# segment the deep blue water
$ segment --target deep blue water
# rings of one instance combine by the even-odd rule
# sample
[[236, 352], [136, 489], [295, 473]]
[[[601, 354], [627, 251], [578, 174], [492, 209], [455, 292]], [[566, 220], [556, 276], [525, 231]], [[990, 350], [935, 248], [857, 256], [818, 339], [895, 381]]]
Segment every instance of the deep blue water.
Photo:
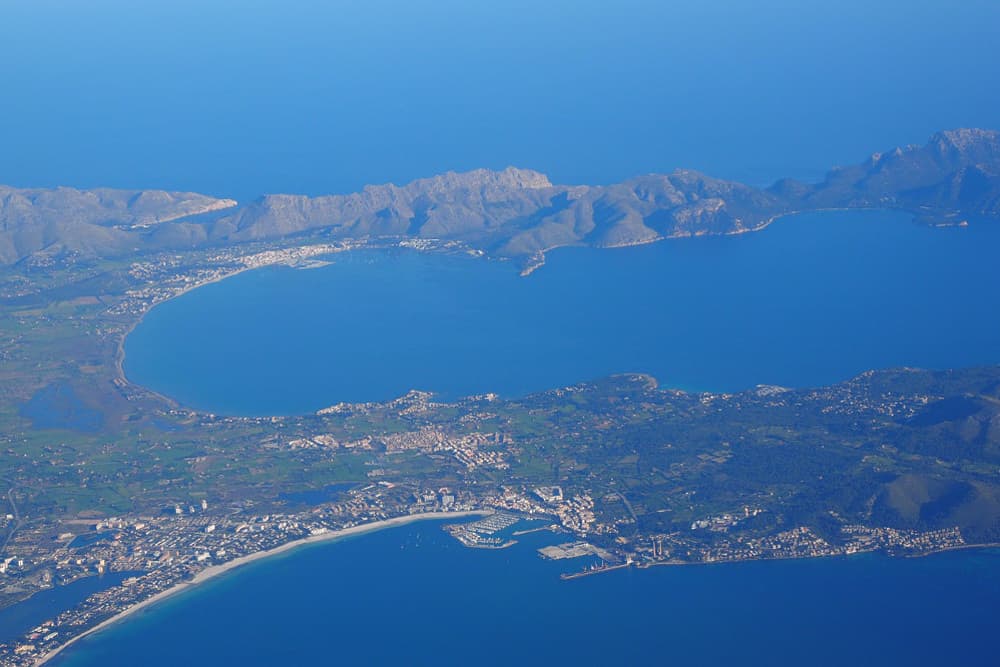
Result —
[[760, 184], [784, 175], [816, 176], [835, 164], [857, 163], [874, 151], [925, 141], [934, 131], [962, 126], [1000, 127], [1000, 59], [995, 55], [1000, 6], [995, 0], [837, 0], [704, 0], [697, 2], [650, 0], [507, 0], [501, 3], [454, 0], [183, 0], [127, 1], [6, 0], [3, 4], [0, 62], [6, 63], [0, 121], [0, 182], [22, 186], [61, 185], [170, 188], [248, 199], [265, 192], [351, 192], [370, 182], [400, 182], [452, 169], [516, 165], [544, 170], [561, 183], [602, 183], [683, 166]]
[[[895, 145], [922, 142], [936, 130], [962, 126], [1000, 127], [1000, 61], [995, 54], [1000, 5], [993, 0], [692, 2], [561, 0], [488, 3], [442, 0], [161, 2], [18, 0], [3, 5], [0, 61], [6, 63], [0, 121], [0, 182], [21, 186], [73, 185], [181, 189], [246, 199], [264, 192], [344, 193], [374, 182], [401, 182], [447, 170], [515, 165], [545, 170], [556, 182], [601, 183], [685, 166], [761, 185], [785, 174], [807, 178]], [[456, 394], [491, 390], [515, 394], [619, 371], [648, 370], [669, 385], [723, 389], [763, 382], [799, 385], [835, 381], [867, 367], [898, 365], [948, 366], [999, 361], [995, 229], [929, 230], [876, 214], [796, 219], [749, 237], [684, 241], [619, 251], [567, 250], [553, 253], [546, 268], [522, 281], [509, 266], [412, 254], [355, 255], [321, 271], [265, 270], [207, 287], [155, 310], [129, 341], [129, 376], [197, 406], [232, 412], [299, 412], [344, 399], [387, 398], [415, 386]], [[911, 561], [868, 558], [626, 572], [565, 583], [529, 550], [466, 551], [432, 528], [423, 526], [315, 548], [251, 567], [167, 603], [81, 645], [61, 662], [68, 665], [304, 664], [554, 664], [991, 664], [1000, 575], [995, 555], [964, 553]]]
[[346, 253], [335, 257], [333, 266], [305, 271], [279, 267], [250, 272], [196, 290], [154, 309], [127, 340], [126, 372], [130, 379], [202, 409], [233, 414], [282, 414], [308, 412], [339, 401], [388, 400], [416, 388], [454, 397], [490, 391], [513, 396], [623, 372], [648, 372], [668, 386], [703, 390], [739, 390], [761, 383], [810, 387], [842, 380], [867, 369], [900, 366], [942, 368], [1000, 362], [1000, 276], [995, 269], [995, 249], [1000, 246], [1000, 227], [986, 223], [938, 230], [913, 224], [905, 214], [889, 212], [834, 212], [789, 217], [758, 233], [731, 237], [684, 239], [614, 250], [566, 249], [553, 252], [544, 268], [522, 279], [512, 264], [407, 251]]
[[998, 552], [944, 553], [923, 559], [895, 560], [877, 556], [622, 571], [562, 582], [557, 573], [576, 570], [578, 563], [541, 561], [532, 548], [551, 535], [525, 535], [520, 545], [498, 552], [466, 549], [429, 523], [314, 547], [268, 561], [262, 561], [179, 596], [83, 642], [54, 663], [63, 667], [130, 665], [386, 665], [637, 664], [716, 665], [996, 665], [995, 624], [1000, 595]]

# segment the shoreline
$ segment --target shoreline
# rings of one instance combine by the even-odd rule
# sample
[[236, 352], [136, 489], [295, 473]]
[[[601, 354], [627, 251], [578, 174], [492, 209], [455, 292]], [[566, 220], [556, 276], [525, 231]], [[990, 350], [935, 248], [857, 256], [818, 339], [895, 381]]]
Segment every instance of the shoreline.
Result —
[[[124, 373], [125, 352], [124, 347], [127, 338], [143, 321], [150, 312], [157, 307], [207, 285], [218, 283], [248, 271], [265, 268], [272, 266], [287, 266], [291, 268], [317, 268], [331, 264], [314, 258], [346, 251], [354, 248], [348, 249], [331, 249], [326, 252], [304, 258], [293, 258], [256, 265], [245, 265], [239, 266], [221, 275], [185, 286], [177, 292], [163, 299], [150, 303], [126, 329], [121, 335], [116, 346], [116, 351], [114, 363], [118, 379], [131, 385], [142, 389], [176, 406], [180, 405], [177, 401], [129, 380]], [[323, 242], [308, 244], [281, 249], [300, 249], [324, 246]], [[296, 266], [298, 261], [317, 261], [322, 263], [306, 266]], [[241, 256], [241, 259], [256, 256], [253, 254]]]
[[1000, 548], [1000, 542], [990, 542], [988, 543], [966, 544], [939, 548], [916, 554], [907, 554], [900, 556], [904, 558], [923, 558], [939, 554], [955, 551], [971, 550]]
[[[681, 234], [661, 235], [644, 240], [597, 246], [584, 243], [571, 243], [557, 244], [539, 250], [522, 264], [519, 276], [525, 278], [546, 265], [546, 254], [558, 249], [573, 247], [603, 249], [617, 249], [649, 245], [665, 241], [706, 237], [738, 236], [763, 231], [781, 219], [812, 213], [867, 211], [894, 211], [917, 217], [918, 213], [907, 209], [890, 207], [832, 207], [789, 211], [778, 213], [764, 220], [755, 226], [729, 232], [702, 234]], [[175, 294], [151, 304], [128, 327], [121, 335], [117, 343], [114, 363], [116, 379], [144, 391], [175, 408], [186, 408], [201, 414], [211, 414], [207, 411], [196, 408], [189, 408], [179, 401], [128, 379], [124, 372], [125, 344], [128, 337], [154, 308], [204, 286], [217, 283], [245, 272], [262, 268], [267, 265], [255, 266], [243, 266], [223, 275], [187, 286]], [[361, 248], [378, 249], [382, 247], [377, 244], [372, 245], [372, 239], [362, 239], [359, 248], [346, 248], [335, 252], [347, 252]], [[501, 260], [513, 258], [483, 254], [484, 257]], [[288, 262], [277, 262], [278, 265], [295, 266]], [[231, 416], [254, 417], [261, 415], [226, 415]], [[268, 415], [273, 416], [305, 416], [301, 415]], [[307, 244], [299, 248], [317, 244]]]
[[[167, 297], [151, 303], [130, 323], [117, 340], [114, 359], [114, 379], [136, 388], [173, 407], [187, 409], [200, 414], [214, 414], [202, 409], [189, 407], [179, 401], [143, 385], [132, 381], [124, 374], [125, 346], [127, 339], [144, 320], [146, 316], [158, 306], [183, 296], [199, 288], [224, 281], [245, 272], [276, 266], [284, 266], [301, 270], [320, 268], [333, 263], [315, 258], [364, 249], [391, 249], [393, 244], [383, 245], [372, 239], [360, 239], [357, 246], [335, 249], [304, 258], [295, 258], [257, 265], [244, 265], [218, 276], [188, 285]], [[299, 246], [292, 246], [288, 248], [300, 250], [325, 245], [324, 243], [309, 243]], [[258, 417], [262, 415], [240, 415], [246, 417]], [[297, 264], [304, 261], [312, 263], [306, 265]], [[415, 248], [419, 252], [427, 252], [427, 250]], [[266, 415], [270, 416], [294, 416], [292, 415]]]
[[[951, 552], [996, 549], [1000, 550], [1000, 542], [988, 542], [935, 548], [918, 553], [904, 554], [892, 554], [883, 549], [868, 550], [849, 553], [778, 557], [768, 558], [753, 558], [733, 560], [695, 561], [667, 560], [631, 564], [639, 570], [643, 570], [655, 567], [714, 566], [721, 566], [745, 563], [792, 561], [840, 558], [849, 559], [861, 556], [877, 555], [890, 559], [921, 559]], [[620, 565], [592, 571], [583, 571], [572, 573], [570, 577], [562, 577], [567, 579], [600, 574], [607, 571], [623, 568], [627, 565]]]
[[832, 207], [787, 211], [773, 215], [755, 226], [742, 229], [716, 233], [675, 233], [667, 235], [658, 235], [648, 239], [603, 245], [594, 245], [581, 242], [573, 242], [553, 245], [539, 250], [525, 261], [520, 272], [520, 277], [527, 277], [546, 264], [546, 253], [563, 248], [574, 248], [617, 249], [649, 245], [665, 241], [709, 237], [738, 236], [762, 231], [781, 219], [811, 213], [867, 211], [896, 211], [917, 217], [917, 213], [907, 209], [888, 207]]
[[244, 266], [233, 271], [206, 281], [193, 284], [166, 298], [150, 304], [126, 329], [121, 335], [117, 342], [114, 362], [116, 379], [133, 386], [138, 387], [172, 406], [176, 407], [181, 404], [171, 398], [144, 386], [133, 383], [127, 378], [124, 372], [125, 352], [125, 344], [127, 339], [155, 307], [175, 299], [194, 290], [207, 285], [217, 283], [257, 267]]
[[310, 536], [289, 542], [273, 548], [239, 557], [225, 563], [210, 566], [199, 572], [190, 581], [183, 581], [142, 601], [130, 606], [82, 633], [73, 637], [63, 644], [42, 656], [34, 665], [39, 666], [45, 664], [78, 641], [120, 622], [132, 615], [161, 601], [211, 580], [226, 573], [254, 562], [272, 557], [307, 545], [338, 540], [344, 538], [429, 520], [458, 519], [493, 514], [491, 510], [469, 510], [456, 512], [433, 512], [401, 516], [363, 524]]

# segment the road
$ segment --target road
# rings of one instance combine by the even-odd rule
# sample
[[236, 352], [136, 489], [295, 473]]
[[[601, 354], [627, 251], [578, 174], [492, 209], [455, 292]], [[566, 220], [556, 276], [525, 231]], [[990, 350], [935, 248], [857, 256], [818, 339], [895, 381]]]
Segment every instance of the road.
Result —
[[0, 543], [0, 559], [4, 556], [8, 544], [11, 539], [20, 526], [21, 520], [14, 497], [14, 488], [12, 485], [7, 494], [7, 498], [11, 507], [11, 513], [14, 517], [10, 529], [4, 537], [2, 543]]
[[631, 516], [634, 522], [638, 522], [638, 518], [631, 504], [624, 494], [620, 492], [616, 493], [622, 501]]

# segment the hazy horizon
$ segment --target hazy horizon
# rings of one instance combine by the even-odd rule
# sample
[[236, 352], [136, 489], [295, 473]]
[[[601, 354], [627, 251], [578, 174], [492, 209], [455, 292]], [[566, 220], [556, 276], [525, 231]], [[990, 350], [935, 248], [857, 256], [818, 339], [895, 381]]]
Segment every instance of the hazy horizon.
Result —
[[518, 166], [540, 170], [559, 183], [606, 184], [644, 173], [689, 168], [758, 185], [785, 176], [816, 178], [834, 165], [856, 163], [874, 151], [924, 141], [935, 131], [967, 126], [1000, 128], [1000, 90], [987, 83], [1000, 80], [1000, 61], [993, 56], [992, 28], [1000, 22], [1000, 6], [990, 2], [840, 3], [661, 3], [638, 0], [608, 8], [594, 2], [473, 4], [454, 2], [298, 2], [132, 4], [107, 0], [83, 5], [42, 2], [7, 2], [1, 56], [8, 64], [0, 165], [0, 183], [24, 187], [67, 186], [190, 190], [245, 200], [270, 192], [316, 194], [358, 191], [365, 184], [406, 181], [447, 171]]

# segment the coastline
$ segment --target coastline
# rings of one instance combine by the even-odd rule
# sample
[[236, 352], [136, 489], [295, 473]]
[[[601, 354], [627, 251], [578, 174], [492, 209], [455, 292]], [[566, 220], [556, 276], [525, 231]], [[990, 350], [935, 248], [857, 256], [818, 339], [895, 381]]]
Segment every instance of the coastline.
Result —
[[[791, 561], [836, 558], [843, 558], [848, 559], [864, 555], [881, 555], [887, 558], [918, 559], [932, 557], [936, 555], [959, 551], [970, 551], [996, 549], [1000, 549], [1000, 542], [966, 544], [935, 548], [918, 553], [904, 554], [893, 554], [880, 549], [839, 554], [798, 556], [765, 558], [754, 558], [734, 560], [694, 561], [667, 560], [634, 564], [637, 569], [641, 570], [657, 567], [709, 566], [730, 565], [738, 563]], [[572, 573], [572, 578], [599, 574], [614, 569], [620, 569], [625, 566], [614, 566], [614, 567], [591, 571]]]
[[[558, 249], [575, 247], [601, 249], [616, 249], [649, 245], [665, 241], [706, 237], [720, 237], [740, 236], [763, 231], [779, 220], [814, 213], [875, 211], [893, 211], [913, 216], [913, 222], [917, 220], [918, 212], [903, 208], [888, 206], [850, 206], [783, 211], [762, 220], [757, 224], [740, 229], [713, 233], [675, 233], [634, 241], [602, 245], [596, 245], [578, 242], [556, 244], [539, 250], [522, 264], [519, 276], [525, 278], [546, 265], [547, 253]], [[277, 265], [283, 265], [295, 268], [314, 268], [314, 266], [299, 266], [297, 262], [314, 261], [309, 257], [287, 258], [262, 264], [244, 265], [218, 276], [188, 285], [167, 297], [149, 304], [127, 327], [120, 335], [116, 344], [114, 363], [114, 379], [140, 391], [172, 408], [188, 410], [194, 414], [215, 415], [204, 409], [187, 406], [180, 401], [129, 379], [124, 372], [126, 340], [154, 308], [204, 286], [220, 282], [245, 272]], [[372, 238], [350, 239], [345, 242], [359, 245], [327, 250], [317, 256], [337, 254], [362, 249], [386, 249], [403, 245], [409, 238]], [[485, 254], [483, 250], [465, 246], [469, 250], [482, 253], [478, 256], [504, 261], [517, 258]], [[298, 246], [291, 246], [282, 250], [303, 250], [326, 245], [322, 243], [308, 243]], [[246, 417], [259, 417], [264, 416], [279, 417], [304, 415], [236, 415], [227, 413], [221, 416]], [[710, 390], [681, 387], [669, 387], [692, 394]], [[440, 249], [405, 246], [420, 252], [434, 252]]]
[[[280, 260], [258, 264], [244, 264], [220, 275], [188, 285], [165, 298], [150, 303], [128, 326], [122, 333], [117, 341], [114, 361], [115, 379], [143, 390], [172, 406], [177, 407], [181, 404], [170, 397], [138, 384], [131, 382], [124, 373], [125, 351], [126, 340], [143, 321], [148, 314], [159, 305], [171, 301], [202, 287], [220, 282], [246, 272], [267, 267], [284, 265], [293, 268], [317, 268], [330, 264], [313, 257], [336, 254], [354, 248], [330, 248], [322, 243], [313, 243], [293, 247], [298, 250], [309, 248], [323, 247], [324, 251], [306, 257], [286, 258]], [[296, 263], [304, 261], [309, 262], [320, 262], [301, 266]], [[242, 256], [241, 259], [255, 256], [255, 254]]]
[[784, 218], [811, 213], [855, 211], [898, 211], [917, 216], [915, 212], [904, 209], [888, 207], [833, 207], [787, 211], [773, 215], [752, 227], [718, 233], [676, 233], [665, 235], [660, 234], [648, 239], [603, 245], [594, 245], [581, 242], [558, 244], [541, 249], [527, 259], [519, 273], [520, 277], [527, 277], [546, 264], [546, 253], [562, 248], [581, 247], [589, 247], [599, 249], [616, 249], [649, 245], [665, 241], [713, 236], [719, 237], [730, 236], [736, 236], [763, 231], [777, 221]]
[[[332, 263], [315, 258], [363, 249], [388, 249], [394, 247], [392, 243], [383, 246], [378, 239], [368, 238], [348, 241], [361, 244], [356, 246], [335, 248], [331, 248], [325, 243], [308, 243], [283, 249], [303, 250], [323, 247], [324, 251], [303, 257], [294, 257], [258, 264], [245, 264], [220, 275], [187, 285], [175, 293], [149, 304], [127, 327], [118, 338], [115, 351], [114, 366], [115, 379], [137, 388], [174, 407], [183, 407], [179, 401], [147, 387], [130, 381], [124, 372], [125, 346], [127, 339], [144, 320], [147, 315], [157, 307], [207, 285], [218, 283], [246, 272], [274, 266], [285, 266], [301, 270], [321, 268]], [[205, 411], [191, 408], [195, 412], [205, 413]], [[427, 251], [420, 248], [413, 248], [419, 252]], [[245, 255], [243, 259], [256, 255]], [[399, 243], [407, 240], [403, 238]]]
[[457, 512], [431, 512], [401, 516], [310, 536], [283, 544], [274, 548], [249, 554], [218, 565], [211, 566], [199, 572], [189, 581], [182, 582], [127, 608], [78, 635], [74, 636], [65, 643], [42, 656], [34, 665], [39, 666], [45, 664], [78, 641], [119, 622], [140, 611], [177, 594], [231, 571], [256, 561], [266, 559], [306, 545], [321, 543], [428, 520], [458, 519], [492, 514], [491, 510], [470, 510]]
[[[736, 236], [763, 231], [779, 220], [799, 215], [817, 212], [858, 211], [897, 211], [911, 215], [916, 219], [917, 213], [906, 209], [890, 207], [835, 207], [787, 211], [778, 213], [764, 220], [755, 226], [733, 231], [711, 234], [701, 234], [679, 233], [658, 236], [643, 240], [596, 246], [583, 243], [570, 243], [558, 244], [541, 249], [525, 260], [519, 273], [520, 277], [526, 278], [546, 264], [546, 254], [557, 249], [575, 247], [591, 247], [599, 249], [614, 249], [649, 245], [664, 241], [694, 238], [702, 236]], [[222, 275], [187, 286], [168, 297], [150, 304], [127, 328], [121, 335], [117, 343], [114, 364], [117, 379], [131, 385], [138, 387], [173, 406], [181, 406], [178, 401], [146, 387], [131, 382], [124, 373], [125, 343], [128, 337], [142, 322], [148, 313], [158, 306], [206, 285], [217, 283], [245, 272], [261, 268], [268, 265], [241, 266]], [[347, 248], [330, 252], [348, 252], [356, 248]], [[290, 261], [274, 263], [295, 266]], [[364, 244], [372, 243], [372, 239], [363, 239]], [[305, 244], [302, 248], [309, 247], [314, 244]], [[499, 259], [514, 259], [503, 257], [495, 257]]]
[[[116, 379], [133, 386], [124, 373], [125, 349], [126, 339], [143, 321], [147, 314], [157, 306], [182, 296], [200, 287], [216, 283], [257, 267], [244, 266], [233, 271], [202, 282], [195, 283], [162, 300], [151, 303], [126, 329], [121, 335], [117, 343], [114, 363]], [[179, 405], [176, 401], [160, 393], [140, 385], [133, 385], [139, 386], [157, 398], [173, 406]]]
[[904, 555], [903, 558], [922, 558], [944, 553], [955, 551], [991, 549], [1000, 548], [1000, 542], [966, 544], [960, 545], [936, 548], [922, 553]]

